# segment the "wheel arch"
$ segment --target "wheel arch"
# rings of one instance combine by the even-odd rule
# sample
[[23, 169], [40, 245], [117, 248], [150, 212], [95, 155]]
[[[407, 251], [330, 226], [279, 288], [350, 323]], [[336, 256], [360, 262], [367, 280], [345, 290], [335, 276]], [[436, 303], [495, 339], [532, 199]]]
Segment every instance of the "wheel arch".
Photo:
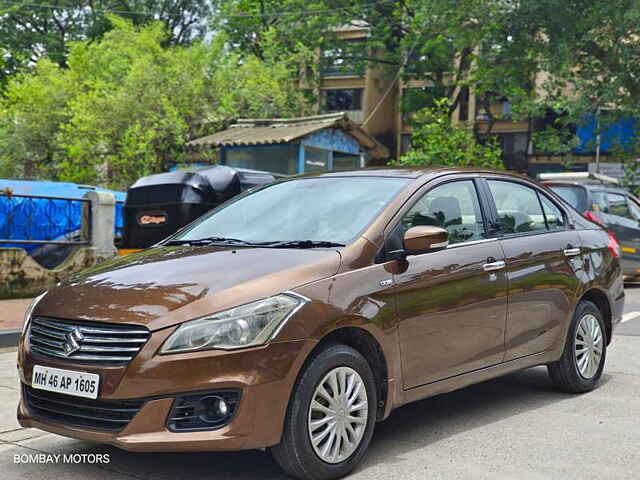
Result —
[[373, 373], [376, 386], [378, 401], [376, 416], [378, 421], [384, 419], [385, 409], [389, 396], [388, 388], [389, 366], [381, 345], [374, 335], [364, 328], [357, 326], [350, 325], [339, 327], [324, 335], [309, 354], [306, 359], [301, 371], [303, 371], [308, 363], [316, 354], [324, 349], [328, 345], [337, 343], [347, 345], [359, 352], [367, 361], [370, 365]]
[[591, 288], [582, 294], [580, 301], [586, 300], [595, 304], [602, 314], [604, 319], [607, 341], [607, 345], [611, 342], [612, 336], [612, 311], [610, 302], [608, 297], [602, 290], [595, 288]]

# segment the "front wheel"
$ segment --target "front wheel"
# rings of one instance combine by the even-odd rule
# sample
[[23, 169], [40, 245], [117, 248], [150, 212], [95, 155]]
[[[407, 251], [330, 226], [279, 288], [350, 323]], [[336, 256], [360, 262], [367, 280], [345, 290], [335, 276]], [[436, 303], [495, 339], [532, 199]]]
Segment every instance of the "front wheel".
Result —
[[285, 421], [283, 437], [280, 444], [271, 448], [272, 455], [281, 468], [289, 474], [300, 479], [327, 480], [339, 478], [351, 472], [362, 458], [371, 439], [375, 423], [377, 399], [374, 377], [368, 362], [359, 352], [346, 345], [336, 344], [328, 347], [313, 358], [306, 367], [294, 388]]
[[577, 307], [569, 329], [563, 354], [559, 360], [548, 365], [548, 370], [553, 381], [559, 389], [569, 393], [582, 393], [592, 390], [597, 384], [602, 374], [606, 357], [606, 339], [605, 328], [602, 314], [594, 303], [587, 301], [581, 301]]

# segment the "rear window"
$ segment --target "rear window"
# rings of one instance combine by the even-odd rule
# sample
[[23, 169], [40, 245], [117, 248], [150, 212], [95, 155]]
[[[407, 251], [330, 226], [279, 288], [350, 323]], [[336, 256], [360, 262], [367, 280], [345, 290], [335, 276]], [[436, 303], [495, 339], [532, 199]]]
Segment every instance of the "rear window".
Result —
[[587, 210], [587, 198], [586, 191], [582, 187], [578, 187], [559, 185], [550, 185], [546, 185], [550, 188], [564, 200], [581, 213]]

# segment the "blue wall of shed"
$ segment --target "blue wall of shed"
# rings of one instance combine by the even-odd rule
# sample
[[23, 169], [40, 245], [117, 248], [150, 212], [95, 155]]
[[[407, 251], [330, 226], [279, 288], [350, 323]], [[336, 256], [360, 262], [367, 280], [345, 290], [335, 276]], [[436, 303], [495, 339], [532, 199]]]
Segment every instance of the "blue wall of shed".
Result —
[[[330, 157], [329, 168], [332, 169], [332, 164], [333, 152], [361, 156], [363, 153], [357, 140], [340, 129], [331, 128], [327, 128], [308, 135], [289, 144], [298, 146], [298, 173], [304, 173], [305, 159], [305, 147], [320, 149], [330, 152]], [[258, 150], [272, 148], [283, 144], [270, 144], [268, 145], [238, 146], [221, 147], [220, 162], [223, 166], [226, 162], [226, 150], [241, 149]]]

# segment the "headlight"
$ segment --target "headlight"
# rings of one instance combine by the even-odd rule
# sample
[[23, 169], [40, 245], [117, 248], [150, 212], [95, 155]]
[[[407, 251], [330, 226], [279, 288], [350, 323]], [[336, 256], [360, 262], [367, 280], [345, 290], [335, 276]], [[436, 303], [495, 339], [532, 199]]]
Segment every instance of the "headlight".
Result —
[[27, 309], [24, 316], [24, 320], [22, 330], [23, 335], [26, 330], [32, 314], [37, 305], [47, 293], [46, 291], [34, 299], [33, 300]]
[[159, 353], [172, 353], [213, 349], [233, 349], [261, 345], [270, 340], [278, 330], [281, 325], [306, 302], [304, 298], [290, 294], [281, 294], [262, 300], [244, 305], [209, 316], [184, 323], [167, 339], [161, 349]]

